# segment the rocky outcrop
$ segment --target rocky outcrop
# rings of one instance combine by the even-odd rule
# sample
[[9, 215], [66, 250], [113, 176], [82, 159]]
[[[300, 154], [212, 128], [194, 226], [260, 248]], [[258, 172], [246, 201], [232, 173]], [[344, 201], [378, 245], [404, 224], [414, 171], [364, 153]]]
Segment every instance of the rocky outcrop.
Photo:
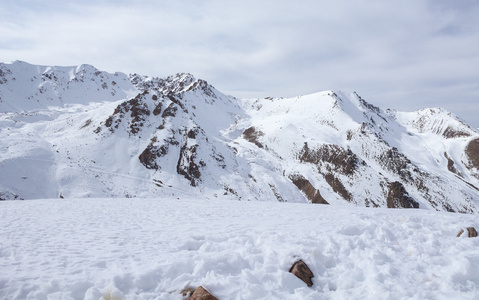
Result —
[[321, 196], [320, 191], [315, 188], [314, 187], [307, 179], [302, 176], [298, 174], [295, 175], [291, 175], [290, 178], [293, 183], [297, 186], [299, 190], [301, 190], [308, 199], [313, 203], [326, 204], [330, 204]]
[[337, 178], [334, 174], [330, 173], [329, 173], [324, 176], [324, 177], [327, 183], [328, 183], [335, 193], [339, 194], [342, 198], [348, 201], [352, 201], [353, 200], [353, 196], [352, 195], [346, 188], [339, 178]]
[[195, 161], [197, 154], [197, 149], [198, 145], [194, 145], [190, 146], [185, 145], [181, 148], [177, 166], [177, 173], [185, 177], [190, 182], [191, 186], [196, 186], [200, 178], [201, 174], [200, 170], [200, 166], [205, 166], [204, 162], [200, 161], [198, 165]]
[[177, 112], [178, 108], [174, 103], [170, 103], [170, 105], [163, 111], [162, 118], [171, 117], [175, 117]]
[[147, 106], [142, 100], [145, 94], [146, 93], [139, 94], [134, 98], [129, 100], [122, 103], [116, 107], [113, 113], [105, 122], [105, 126], [109, 128], [112, 133], [118, 128], [120, 124], [127, 116], [129, 120], [128, 123], [129, 127], [128, 130], [131, 134], [135, 134], [139, 132], [143, 126], [148, 116], [150, 116], [150, 111]]
[[313, 285], [312, 278], [315, 276], [307, 265], [303, 260], [298, 260], [300, 261], [295, 262], [290, 269], [289, 272], [293, 274], [307, 284], [308, 287], [311, 287]]
[[467, 132], [460, 130], [454, 129], [453, 127], [449, 126], [444, 130], [442, 136], [448, 139], [452, 138], [456, 138], [467, 137], [471, 136], [471, 134]]
[[469, 160], [471, 167], [475, 168], [479, 170], [479, 139], [475, 139], [471, 141], [470, 141], [465, 150], [467, 156]]
[[413, 176], [410, 170], [413, 169], [414, 171], [414, 167], [409, 159], [403, 154], [399, 152], [397, 148], [394, 147], [389, 149], [380, 155], [379, 159], [379, 163], [386, 169], [400, 176], [402, 180], [409, 181], [413, 181]]
[[387, 205], [388, 208], [419, 208], [419, 204], [411, 197], [409, 195], [402, 183], [396, 181], [388, 185]]
[[264, 133], [260, 131], [257, 131], [255, 127], [250, 127], [243, 132], [243, 137], [248, 141], [252, 143], [253, 143], [260, 148], [264, 148], [263, 144], [259, 142], [259, 138], [265, 135], [264, 134]]
[[147, 168], [156, 170], [160, 169], [160, 168], [157, 162], [157, 158], [159, 158], [167, 154], [169, 148], [165, 145], [158, 146], [156, 137], [153, 137], [149, 144], [140, 155], [139, 158], [140, 162]]
[[310, 149], [307, 142], [305, 142], [303, 147], [298, 156], [301, 162], [306, 162], [311, 163], [317, 165], [328, 163], [331, 169], [347, 176], [352, 175], [357, 169], [360, 164], [365, 165], [364, 161], [361, 161], [356, 154], [349, 149], [345, 149], [337, 145], [331, 144], [326, 144], [316, 149]]
[[448, 161], [447, 165], [447, 169], [451, 172], [460, 176], [462, 176], [461, 175], [456, 168], [455, 165], [454, 161], [450, 158], [446, 152], [444, 152], [444, 156], [447, 160]]

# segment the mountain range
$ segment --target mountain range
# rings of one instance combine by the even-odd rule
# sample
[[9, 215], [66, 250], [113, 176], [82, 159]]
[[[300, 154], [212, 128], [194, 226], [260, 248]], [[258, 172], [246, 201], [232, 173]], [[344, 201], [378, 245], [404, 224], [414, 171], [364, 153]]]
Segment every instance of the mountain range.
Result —
[[327, 91], [290, 98], [239, 99], [222, 93], [207, 82], [190, 74], [182, 73], [163, 78], [101, 71], [90, 65], [69, 67], [41, 66], [17, 61], [0, 65], [0, 199], [139, 197], [190, 196], [200, 195], [213, 199], [235, 199], [243, 201], [274, 201], [398, 208], [420, 208], [465, 213], [479, 213], [479, 132], [446, 110], [439, 108], [428, 108], [412, 112], [401, 112], [377, 107], [369, 103], [355, 92]]

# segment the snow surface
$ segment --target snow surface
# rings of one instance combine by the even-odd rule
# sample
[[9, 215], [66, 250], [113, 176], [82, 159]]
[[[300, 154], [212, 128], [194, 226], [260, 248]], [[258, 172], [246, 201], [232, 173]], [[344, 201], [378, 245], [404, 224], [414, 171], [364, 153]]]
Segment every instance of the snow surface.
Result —
[[[479, 238], [455, 237], [461, 229], [472, 225], [479, 229], [478, 216], [421, 210], [396, 210], [271, 202], [230, 201], [185, 197], [165, 198], [158, 199], [63, 199], [12, 201], [0, 201], [0, 299], [150, 299], [184, 299], [178, 292], [184, 288], [202, 285], [220, 299], [479, 299]], [[304, 260], [314, 273], [313, 286], [309, 288], [287, 270], [298, 259]]]

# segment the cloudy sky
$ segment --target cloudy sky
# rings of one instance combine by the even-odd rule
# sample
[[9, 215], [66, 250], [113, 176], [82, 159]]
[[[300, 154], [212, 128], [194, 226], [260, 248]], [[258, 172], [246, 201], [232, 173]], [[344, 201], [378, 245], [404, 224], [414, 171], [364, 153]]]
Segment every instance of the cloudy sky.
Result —
[[20, 60], [43, 65], [75, 65], [86, 63], [109, 72], [117, 71], [162, 77], [179, 72], [188, 72], [207, 81], [223, 92], [239, 97], [294, 96], [326, 90], [356, 91], [365, 99], [376, 106], [408, 111], [426, 107], [443, 107], [453, 112], [473, 126], [479, 127], [479, 0], [404, 0], [400, 1], [372, 0], [359, 1], [259, 0], [252, 1], [218, 0], [84, 0], [80, 1], [62, 0], [0, 0], [0, 61]]

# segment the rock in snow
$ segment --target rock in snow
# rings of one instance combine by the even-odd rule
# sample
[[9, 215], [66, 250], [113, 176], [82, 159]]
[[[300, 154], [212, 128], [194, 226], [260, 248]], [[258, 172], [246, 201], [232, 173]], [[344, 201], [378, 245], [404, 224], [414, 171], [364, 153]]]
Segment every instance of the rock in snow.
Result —
[[219, 299], [214, 296], [204, 288], [201, 286], [199, 286], [188, 299], [189, 300], [217, 300]]
[[412, 112], [400, 112], [378, 108], [367, 102], [356, 93], [346, 94], [335, 90], [290, 98], [239, 99], [223, 94], [208, 83], [189, 74], [178, 74], [164, 78], [153, 78], [136, 74], [108, 73], [87, 65], [73, 67], [39, 66], [17, 61], [0, 65], [0, 148], [0, 199], [73, 198], [102, 197], [152, 197], [184, 194], [247, 200], [322, 203], [335, 206], [347, 203], [357, 206], [403, 208], [417, 208], [466, 213], [479, 213], [479, 146], [479, 133], [450, 113], [440, 108], [430, 108]]
[[[468, 232], [468, 236], [469, 238], [473, 237], [477, 237], [478, 235], [478, 234], [475, 228], [473, 227], [467, 227], [466, 229]], [[462, 230], [458, 233], [457, 237], [460, 237], [465, 231], [464, 229], [460, 229]]]
[[307, 284], [308, 287], [311, 287], [313, 284], [312, 279], [314, 276], [312, 272], [307, 265], [303, 260], [298, 260], [300, 261], [295, 262], [290, 269], [289, 272], [293, 274]]

